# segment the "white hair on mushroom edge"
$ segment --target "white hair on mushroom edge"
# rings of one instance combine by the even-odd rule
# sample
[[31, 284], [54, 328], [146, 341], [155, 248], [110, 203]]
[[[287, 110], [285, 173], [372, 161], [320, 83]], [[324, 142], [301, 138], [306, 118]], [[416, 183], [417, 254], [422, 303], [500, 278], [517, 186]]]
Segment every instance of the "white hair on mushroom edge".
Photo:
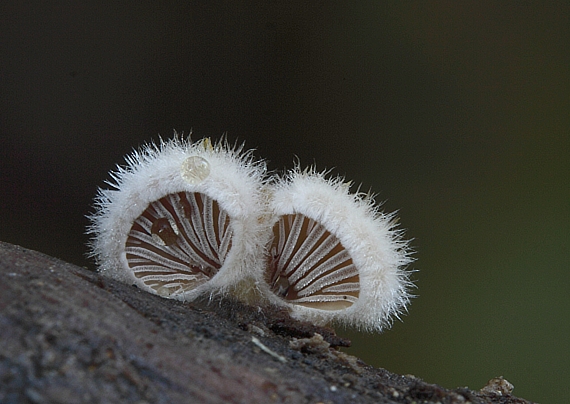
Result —
[[88, 230], [94, 237], [91, 243], [91, 255], [95, 257], [102, 274], [136, 286], [146, 291], [170, 298], [191, 300], [206, 291], [219, 292], [243, 280], [256, 265], [263, 265], [264, 231], [259, 228], [266, 168], [264, 163], [253, 159], [252, 152], [243, 152], [243, 146], [229, 146], [225, 140], [212, 144], [209, 139], [193, 142], [175, 136], [172, 140], [147, 145], [126, 158], [127, 165], [111, 173], [113, 182], [107, 182], [113, 189], [100, 189], [95, 204], [96, 212], [90, 216], [92, 224]]
[[282, 177], [268, 177], [264, 162], [255, 160], [251, 152], [243, 152], [243, 146], [229, 146], [225, 140], [212, 144], [208, 138], [195, 142], [179, 138], [176, 134], [172, 140], [148, 145], [126, 157], [127, 164], [111, 173], [110, 189], [100, 189], [95, 204], [96, 211], [90, 217], [92, 223], [87, 232], [92, 233], [91, 254], [96, 259], [101, 273], [163, 297], [189, 301], [204, 293], [229, 293], [249, 303], [263, 306], [269, 302], [288, 309], [293, 317], [320, 325], [335, 323], [371, 331], [382, 331], [405, 311], [410, 301], [409, 289], [413, 287], [407, 267], [412, 261], [409, 242], [403, 239], [394, 215], [382, 213], [370, 194], [350, 193], [350, 185], [340, 177], [327, 178], [325, 172], [318, 172], [313, 168], [302, 170], [297, 166]]
[[412, 261], [407, 241], [402, 240], [402, 232], [397, 229], [394, 215], [381, 213], [369, 194], [351, 194], [347, 183], [340, 178], [325, 179], [325, 173], [318, 173], [314, 169], [300, 170], [298, 166], [283, 178], [277, 178], [272, 187], [270, 207], [273, 217], [270, 226], [273, 238], [269, 246], [268, 264], [263, 274], [257, 276], [264, 279], [263, 288], [275, 304], [288, 306], [294, 317], [318, 324], [338, 323], [371, 331], [379, 331], [391, 325], [393, 319], [405, 310], [411, 297], [407, 290], [413, 285], [409, 279], [410, 272], [403, 269]]

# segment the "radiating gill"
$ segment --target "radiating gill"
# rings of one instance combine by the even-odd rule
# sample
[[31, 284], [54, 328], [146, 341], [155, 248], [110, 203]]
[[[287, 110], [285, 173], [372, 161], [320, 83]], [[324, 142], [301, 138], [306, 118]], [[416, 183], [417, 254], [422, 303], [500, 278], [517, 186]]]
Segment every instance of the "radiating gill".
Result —
[[273, 228], [274, 237], [270, 248], [271, 256], [266, 275], [266, 280], [274, 293], [291, 303], [324, 310], [339, 310], [349, 307], [358, 299], [360, 290], [359, 275], [350, 255], [340, 242], [336, 236], [331, 233], [321, 224], [301, 214], [282, 215]]
[[127, 239], [125, 248], [127, 261], [135, 276], [162, 296], [178, 295], [194, 288], [206, 282], [214, 276], [222, 266], [231, 246], [232, 231], [229, 217], [216, 201], [202, 193], [181, 192], [167, 195], [150, 204], [142, 214], [134, 221]]

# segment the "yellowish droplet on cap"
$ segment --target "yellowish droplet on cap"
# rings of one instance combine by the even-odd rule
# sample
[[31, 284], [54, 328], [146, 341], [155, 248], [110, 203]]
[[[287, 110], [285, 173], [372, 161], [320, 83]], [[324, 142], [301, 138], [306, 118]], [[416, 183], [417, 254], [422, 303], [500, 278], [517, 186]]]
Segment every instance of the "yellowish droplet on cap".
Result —
[[186, 159], [182, 164], [181, 169], [181, 175], [184, 180], [192, 185], [196, 185], [202, 182], [209, 176], [210, 172], [210, 165], [207, 160], [199, 156], [191, 156]]

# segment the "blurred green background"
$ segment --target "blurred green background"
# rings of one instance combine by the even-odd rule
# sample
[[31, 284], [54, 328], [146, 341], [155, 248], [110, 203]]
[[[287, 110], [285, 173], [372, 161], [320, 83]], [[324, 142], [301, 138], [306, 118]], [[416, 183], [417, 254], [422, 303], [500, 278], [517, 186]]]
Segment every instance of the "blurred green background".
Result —
[[193, 131], [195, 138], [228, 134], [229, 140], [244, 140], [277, 171], [291, 166], [296, 155], [302, 163], [330, 169], [376, 192], [388, 211], [399, 210], [402, 225], [414, 241], [417, 296], [404, 319], [382, 335], [374, 335], [338, 330], [354, 342], [348, 351], [373, 365], [452, 388], [465, 385], [478, 390], [493, 376], [502, 375], [515, 385], [514, 394], [541, 403], [560, 402], [569, 395], [570, 357], [568, 346], [570, 331], [570, 185], [570, 7], [568, 2], [475, 1], [457, 2], [306, 2], [138, 1], [120, 5], [115, 2], [19, 2], [8, 0], [0, 4], [0, 240], [20, 244], [93, 269], [93, 263], [85, 258], [85, 220], [98, 186], [104, 186], [108, 171], [136, 146], [176, 131]]

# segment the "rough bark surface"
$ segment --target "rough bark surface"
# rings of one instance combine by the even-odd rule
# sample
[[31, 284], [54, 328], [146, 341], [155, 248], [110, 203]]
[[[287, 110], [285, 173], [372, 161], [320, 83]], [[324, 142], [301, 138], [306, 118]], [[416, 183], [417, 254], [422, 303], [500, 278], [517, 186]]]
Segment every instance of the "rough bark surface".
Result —
[[295, 321], [279, 310], [253, 308], [228, 299], [187, 303], [164, 299], [103, 277], [96, 273], [20, 247], [0, 242], [0, 403], [268, 403], [431, 403], [529, 403], [502, 390], [500, 381], [478, 392], [465, 389], [448, 390], [413, 377], [402, 376], [368, 366], [360, 360], [335, 349], [350, 343], [335, 335], [333, 330]]

